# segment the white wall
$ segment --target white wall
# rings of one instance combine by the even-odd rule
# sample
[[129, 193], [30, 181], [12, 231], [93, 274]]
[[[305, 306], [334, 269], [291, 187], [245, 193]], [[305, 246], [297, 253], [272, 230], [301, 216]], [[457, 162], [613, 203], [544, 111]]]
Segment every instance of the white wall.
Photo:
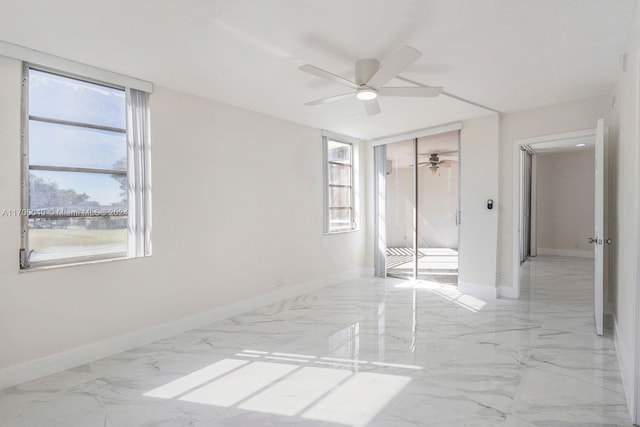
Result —
[[601, 96], [503, 115], [500, 124], [500, 193], [498, 241], [498, 281], [502, 287], [512, 288], [513, 266], [513, 208], [513, 185], [517, 185], [518, 179], [513, 170], [513, 150], [516, 140], [559, 133], [595, 128], [598, 119], [604, 118], [606, 126], [610, 121], [610, 96]]
[[562, 253], [593, 257], [593, 248], [586, 238], [593, 235], [594, 217], [595, 171], [594, 167], [595, 152], [592, 147], [585, 149], [574, 148], [571, 152], [543, 153], [537, 155], [537, 245], [539, 254], [550, 253]]
[[[157, 325], [269, 292], [359, 269], [365, 265], [365, 231], [332, 235], [322, 235], [323, 174], [321, 133], [317, 130], [156, 86], [151, 98], [151, 123], [153, 182], [153, 257], [33, 272], [19, 273], [20, 219], [16, 217], [0, 217], [0, 341], [0, 369]], [[0, 208], [20, 208], [20, 141], [21, 63], [0, 56]]]
[[[459, 284], [464, 285], [480, 285], [491, 289], [495, 297], [496, 275], [497, 237], [499, 196], [498, 185], [498, 173], [499, 119], [498, 115], [493, 114], [476, 119], [464, 121], [461, 133], [461, 178], [461, 214], [459, 260]], [[495, 201], [493, 210], [487, 209], [487, 199]]]
[[632, 37], [627, 51], [626, 70], [620, 76], [616, 89], [612, 125], [610, 131], [610, 167], [613, 172], [610, 176], [611, 182], [609, 194], [610, 210], [610, 236], [613, 241], [612, 249], [614, 264], [610, 276], [610, 300], [613, 304], [613, 310], [616, 332], [616, 343], [622, 376], [628, 400], [629, 406], [632, 411], [640, 397], [636, 395], [638, 388], [634, 390], [633, 379], [638, 380], [638, 354], [634, 345], [640, 345], [634, 338], [638, 325], [638, 267], [639, 223], [640, 177], [639, 172], [640, 108], [638, 104], [640, 99], [640, 9], [636, 7]]

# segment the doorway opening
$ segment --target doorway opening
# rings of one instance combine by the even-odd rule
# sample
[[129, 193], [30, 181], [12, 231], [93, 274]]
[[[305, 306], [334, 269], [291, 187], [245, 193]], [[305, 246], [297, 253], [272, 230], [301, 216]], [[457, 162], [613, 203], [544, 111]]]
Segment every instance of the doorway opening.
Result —
[[378, 197], [378, 242], [384, 242], [379, 247], [377, 265], [384, 263], [384, 269], [377, 268], [377, 276], [425, 280], [439, 283], [457, 285], [458, 278], [459, 167], [460, 163], [459, 136], [458, 130], [388, 144], [376, 147], [376, 185]]
[[[519, 178], [514, 187], [514, 252], [513, 256], [514, 282], [518, 295], [543, 291], [530, 288], [532, 267], [527, 268], [529, 257], [539, 256], [552, 257], [569, 262], [573, 258], [590, 265], [594, 274], [592, 295], [575, 295], [568, 291], [574, 298], [581, 297], [593, 300], [596, 332], [600, 336], [603, 332], [603, 314], [605, 302], [605, 281], [606, 275], [605, 248], [607, 243], [605, 225], [606, 202], [605, 181], [605, 130], [603, 121], [599, 120], [596, 129], [566, 133], [517, 141], [514, 150], [514, 171]], [[560, 278], [549, 277], [549, 283], [553, 282], [555, 287], [563, 285]], [[545, 274], [538, 270], [536, 274]]]

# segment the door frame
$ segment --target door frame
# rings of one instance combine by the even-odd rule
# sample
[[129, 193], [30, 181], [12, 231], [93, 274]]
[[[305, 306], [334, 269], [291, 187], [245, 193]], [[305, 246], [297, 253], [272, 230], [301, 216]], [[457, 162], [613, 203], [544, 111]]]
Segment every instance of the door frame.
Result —
[[[640, 425], [640, 238], [637, 242], [635, 281], [636, 294], [635, 315], [635, 342], [633, 343], [634, 359], [630, 368], [633, 373], [631, 396], [627, 400], [629, 403], [633, 425]], [[638, 176], [638, 196], [640, 199], [640, 176]], [[640, 167], [640, 149], [638, 152], [637, 166]], [[638, 226], [640, 230], [640, 210], [638, 213]], [[620, 357], [618, 354], [618, 359], [620, 362]], [[617, 339], [617, 331], [616, 336]]]
[[512, 210], [512, 272], [513, 298], [520, 298], [521, 291], [520, 286], [520, 216], [520, 192], [521, 188], [520, 181], [521, 170], [520, 165], [520, 153], [522, 146], [563, 140], [583, 138], [591, 136], [595, 138], [596, 132], [596, 128], [577, 131], [566, 132], [522, 139], [514, 140], [512, 161], [513, 167], [513, 173]]
[[[635, 304], [634, 340], [632, 349], [634, 356], [631, 367], [633, 377], [630, 391], [631, 395], [627, 400], [629, 403], [633, 425], [640, 425], [640, 239], [637, 239], [636, 250], [635, 281], [635, 295], [636, 299]], [[637, 196], [640, 200], [640, 174], [638, 174], [636, 183], [637, 185]], [[640, 166], [640, 150], [638, 149], [636, 161], [636, 171]], [[637, 213], [638, 229], [640, 231], [640, 209]], [[639, 102], [638, 97], [638, 89], [636, 89], [635, 98], [635, 102]], [[639, 119], [637, 109], [635, 119], [634, 117], [637, 125]], [[636, 74], [635, 78], [637, 82], [640, 82], [640, 75]], [[640, 129], [636, 129], [636, 135], [640, 133]], [[634, 66], [638, 67], [638, 63]], [[620, 355], [617, 359], [620, 360]]]

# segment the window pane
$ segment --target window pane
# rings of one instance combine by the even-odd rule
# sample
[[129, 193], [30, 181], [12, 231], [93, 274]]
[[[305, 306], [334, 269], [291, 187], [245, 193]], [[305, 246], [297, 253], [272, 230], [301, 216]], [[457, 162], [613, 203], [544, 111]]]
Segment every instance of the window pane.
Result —
[[39, 165], [111, 169], [127, 170], [126, 136], [122, 133], [48, 123], [30, 120], [29, 125], [29, 154], [30, 164]]
[[330, 162], [349, 163], [351, 162], [351, 145], [349, 144], [328, 140], [328, 159]]
[[351, 187], [333, 187], [329, 186], [329, 197], [330, 207], [351, 207]]
[[29, 174], [30, 193], [29, 208], [33, 210], [38, 209], [53, 208], [72, 211], [76, 209], [89, 209], [101, 207], [127, 207], [127, 175], [116, 175], [92, 173], [62, 172], [31, 170]]
[[329, 184], [334, 185], [351, 185], [351, 166], [347, 165], [329, 164]]
[[125, 94], [123, 90], [103, 86], [53, 74], [31, 69], [29, 73], [29, 114], [35, 116], [86, 123], [123, 129], [126, 127], [125, 104]]
[[347, 230], [352, 228], [351, 208], [341, 208], [337, 209], [330, 209], [329, 212], [330, 217], [329, 222], [330, 222], [329, 226], [331, 231], [342, 230]]
[[51, 220], [47, 219], [29, 219], [29, 249], [34, 251], [30, 260], [34, 262], [54, 259], [127, 252], [127, 216], [121, 217], [73, 218]]

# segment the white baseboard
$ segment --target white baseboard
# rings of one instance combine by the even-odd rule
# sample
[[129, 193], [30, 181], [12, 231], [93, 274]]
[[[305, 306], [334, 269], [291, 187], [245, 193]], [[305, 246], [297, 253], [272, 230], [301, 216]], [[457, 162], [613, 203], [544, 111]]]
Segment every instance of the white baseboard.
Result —
[[594, 258], [594, 255], [593, 251], [578, 250], [564, 249], [542, 248], [537, 248], [537, 255], [545, 255], [564, 256], [584, 258]]
[[518, 299], [519, 297], [518, 293], [517, 293], [515, 288], [511, 286], [500, 286], [496, 289], [498, 289], [498, 294], [500, 297], [514, 299]]
[[124, 335], [114, 337], [64, 352], [55, 354], [0, 370], [0, 390], [15, 385], [59, 372], [144, 345], [165, 338], [249, 311], [290, 298], [349, 280], [368, 275], [370, 268], [361, 268], [333, 275], [305, 283], [277, 290], [255, 297], [230, 304], [190, 316]]
[[632, 383], [633, 379], [632, 371], [633, 367], [629, 362], [633, 363], [633, 361], [628, 361], [624, 359], [625, 352], [624, 351], [624, 345], [623, 341], [619, 339], [618, 329], [618, 323], [616, 317], [613, 315], [614, 323], [614, 343], [623, 386], [627, 403], [627, 407], [631, 418], [633, 421], [633, 416], [634, 401], [633, 390], [634, 384]]
[[487, 300], [495, 300], [497, 296], [497, 288], [493, 286], [481, 285], [467, 282], [459, 281], [458, 284], [458, 290], [462, 293], [471, 295], [480, 299]]

